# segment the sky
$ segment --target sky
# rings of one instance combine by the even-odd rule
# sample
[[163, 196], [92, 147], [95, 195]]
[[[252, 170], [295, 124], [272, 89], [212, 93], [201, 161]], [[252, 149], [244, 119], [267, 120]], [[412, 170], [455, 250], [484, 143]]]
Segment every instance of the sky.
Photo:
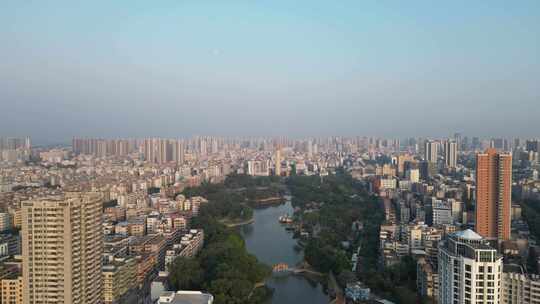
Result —
[[64, 141], [74, 136], [97, 137], [187, 137], [195, 135], [236, 136], [292, 136], [367, 135], [392, 137], [419, 136], [447, 136], [456, 132], [479, 136], [540, 136], [540, 1], [358, 1], [224, 0], [206, 1], [38, 1], [2, 0], [0, 4], [0, 135], [9, 136], [31, 135], [34, 141]]

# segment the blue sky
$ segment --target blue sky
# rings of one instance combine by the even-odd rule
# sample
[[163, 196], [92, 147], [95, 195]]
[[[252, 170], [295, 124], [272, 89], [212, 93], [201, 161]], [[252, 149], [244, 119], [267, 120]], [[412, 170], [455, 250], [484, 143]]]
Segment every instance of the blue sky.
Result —
[[0, 132], [4, 135], [30, 135], [39, 140], [63, 140], [75, 135], [90, 136], [187, 136], [196, 134], [225, 135], [275, 135], [316, 136], [320, 135], [445, 136], [456, 131], [479, 136], [538, 136], [540, 109], [540, 1], [352, 1], [137, 1], [5, 1], [0, 3], [0, 119]]

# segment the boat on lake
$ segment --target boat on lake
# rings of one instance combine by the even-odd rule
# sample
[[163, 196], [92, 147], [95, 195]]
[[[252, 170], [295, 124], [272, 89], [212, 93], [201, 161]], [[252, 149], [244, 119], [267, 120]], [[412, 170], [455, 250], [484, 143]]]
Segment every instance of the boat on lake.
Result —
[[292, 217], [289, 216], [289, 214], [286, 214], [279, 217], [279, 222], [282, 223], [292, 223], [293, 221]]

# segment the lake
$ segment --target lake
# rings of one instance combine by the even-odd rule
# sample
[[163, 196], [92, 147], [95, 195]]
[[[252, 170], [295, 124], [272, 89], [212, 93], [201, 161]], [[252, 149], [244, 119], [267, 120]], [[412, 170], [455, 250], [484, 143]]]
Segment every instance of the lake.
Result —
[[[296, 241], [293, 237], [292, 232], [286, 231], [284, 226], [277, 221], [281, 215], [287, 214], [292, 215], [294, 212], [289, 199], [285, 204], [254, 209], [254, 223], [240, 227], [240, 231], [244, 238], [246, 243], [247, 250], [258, 258], [262, 262], [270, 266], [280, 263], [286, 263], [290, 267], [294, 267], [303, 260], [303, 253], [295, 250]], [[282, 274], [275, 274], [267, 280], [267, 285], [275, 290], [273, 296], [269, 303], [276, 304], [296, 304], [300, 303], [319, 304], [328, 304], [330, 300], [328, 296], [324, 293], [321, 284], [312, 281], [302, 276]]]

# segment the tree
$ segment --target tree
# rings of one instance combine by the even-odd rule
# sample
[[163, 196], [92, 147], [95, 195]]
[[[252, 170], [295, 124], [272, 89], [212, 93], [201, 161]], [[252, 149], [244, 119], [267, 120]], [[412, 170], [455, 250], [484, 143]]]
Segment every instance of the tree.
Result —
[[178, 257], [173, 263], [170, 268], [170, 277], [171, 283], [176, 290], [200, 290], [204, 279], [204, 272], [198, 260], [190, 258]]
[[527, 259], [527, 270], [532, 274], [537, 274], [538, 272], [538, 257], [534, 249], [533, 248], [529, 248], [529, 251]]
[[255, 284], [262, 281], [272, 273], [270, 267], [260, 263], [255, 256], [248, 253], [243, 239], [236, 231], [228, 228], [218, 220], [222, 218], [250, 218], [252, 214], [252, 209], [245, 205], [246, 197], [245, 191], [236, 188], [253, 187], [274, 181], [257, 179], [248, 176], [235, 174], [230, 176], [221, 184], [214, 184], [204, 183], [198, 187], [187, 188], [182, 193], [187, 197], [200, 195], [208, 199], [208, 203], [201, 206], [198, 216], [193, 218], [191, 223], [193, 228], [203, 229], [205, 233], [205, 245], [197, 257], [193, 259], [176, 259], [171, 268], [171, 282], [176, 289], [190, 289], [194, 288], [207, 291], [213, 294], [215, 298], [214, 304], [252, 304], [259, 303], [270, 294], [270, 290], [266, 288], [253, 289]]
[[349, 270], [344, 270], [338, 275], [337, 279], [338, 283], [343, 287], [346, 287], [347, 284], [350, 283], [357, 281], [357, 277], [356, 274]]

